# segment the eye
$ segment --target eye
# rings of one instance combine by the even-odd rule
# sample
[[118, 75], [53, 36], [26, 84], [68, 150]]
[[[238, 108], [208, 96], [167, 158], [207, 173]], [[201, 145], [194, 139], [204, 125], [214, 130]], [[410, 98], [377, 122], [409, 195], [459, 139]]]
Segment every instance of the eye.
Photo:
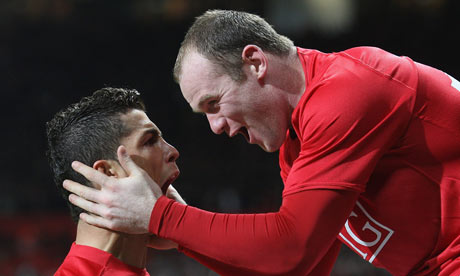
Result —
[[208, 110], [206, 111], [213, 113], [213, 112], [217, 112], [218, 107], [219, 103], [219, 100], [218, 99], [214, 99], [207, 102]]
[[147, 146], [151, 146], [155, 144], [158, 140], [158, 136], [154, 135], [152, 135], [145, 143], [144, 145]]

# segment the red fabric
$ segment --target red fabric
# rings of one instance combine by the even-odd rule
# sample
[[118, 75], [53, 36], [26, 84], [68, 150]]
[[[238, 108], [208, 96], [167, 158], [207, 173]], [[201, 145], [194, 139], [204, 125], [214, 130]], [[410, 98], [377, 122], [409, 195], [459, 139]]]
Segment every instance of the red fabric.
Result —
[[348, 189], [362, 192], [345, 226], [339, 234], [339, 239], [368, 261], [379, 267], [385, 267], [393, 275], [437, 275], [448, 262], [460, 256], [460, 214], [460, 92], [454, 80], [443, 72], [391, 54], [376, 48], [360, 47], [332, 55], [299, 48], [299, 54], [306, 73], [307, 88], [292, 116], [293, 125], [280, 152], [281, 175], [285, 183], [284, 195], [312, 189]]
[[[357, 193], [347, 191], [315, 190], [295, 194], [285, 197], [279, 212], [262, 214], [223, 214], [208, 212], [189, 206], [183, 205], [163, 196], [156, 202], [153, 213], [163, 214], [159, 216], [153, 215], [150, 224], [150, 231], [158, 236], [173, 240], [184, 247], [184, 251], [201, 262], [222, 275], [308, 275], [327, 253], [329, 261], [324, 261], [321, 266], [322, 271], [329, 272], [337, 255], [337, 249], [329, 250], [336, 239], [337, 234], [351, 210], [353, 204], [357, 197]], [[343, 210], [343, 214], [337, 214], [337, 210]], [[328, 275], [328, 273], [318, 274], [316, 275]]]
[[176, 203], [163, 197], [157, 202], [151, 216], [150, 231], [162, 237], [171, 239], [187, 248], [184, 252], [226, 275], [267, 275], [306, 275], [321, 264], [326, 263], [329, 270], [333, 259], [327, 253], [336, 237], [372, 264], [386, 268], [393, 275], [446, 275], [459, 269], [460, 245], [460, 96], [459, 83], [441, 71], [416, 63], [405, 57], [398, 57], [377, 48], [361, 47], [333, 54], [298, 48], [298, 54], [305, 71], [306, 89], [292, 115], [292, 126], [280, 151], [281, 176], [285, 185], [281, 210], [275, 213], [238, 215], [212, 213]]
[[[188, 256], [197, 260], [204, 265], [211, 268], [220, 275], [254, 275], [255, 273], [248, 271], [243, 268], [238, 268], [236, 267], [200, 254], [191, 250], [185, 248], [179, 247], [179, 251], [187, 255]], [[332, 268], [340, 250], [341, 242], [338, 240], [336, 240], [327, 253], [315, 267], [307, 276], [323, 276], [330, 275]]]
[[144, 267], [144, 269], [131, 266], [124, 263], [109, 253], [92, 247], [80, 245], [73, 243], [71, 249], [63, 262], [54, 275], [57, 276], [76, 276], [89, 275], [100, 276], [104, 275], [111, 276], [149, 276], [149, 274]]

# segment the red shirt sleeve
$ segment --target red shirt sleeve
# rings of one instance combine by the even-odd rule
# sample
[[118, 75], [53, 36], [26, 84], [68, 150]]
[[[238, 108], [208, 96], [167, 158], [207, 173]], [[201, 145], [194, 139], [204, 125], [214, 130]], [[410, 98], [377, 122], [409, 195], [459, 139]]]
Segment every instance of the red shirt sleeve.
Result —
[[[179, 251], [192, 258], [221, 275], [252, 275], [250, 271], [248, 271], [244, 268], [240, 268], [221, 262], [188, 249], [179, 246]], [[338, 255], [342, 243], [338, 240], [336, 240], [326, 254], [314, 268], [307, 276], [325, 276], [330, 275], [331, 272]]]
[[284, 197], [282, 205], [278, 212], [261, 214], [224, 214], [209, 212], [189, 206], [183, 205], [163, 196], [157, 202], [152, 212], [149, 231], [160, 237], [173, 240], [192, 253], [191, 255], [223, 275], [235, 275], [235, 270], [240, 275], [308, 275], [328, 252], [352, 209], [359, 193], [351, 191], [317, 190], [311, 190]]
[[308, 275], [309, 276], [326, 276], [330, 275], [333, 267], [340, 251], [340, 250], [342, 243], [340, 240], [336, 239], [326, 254], [314, 268]]

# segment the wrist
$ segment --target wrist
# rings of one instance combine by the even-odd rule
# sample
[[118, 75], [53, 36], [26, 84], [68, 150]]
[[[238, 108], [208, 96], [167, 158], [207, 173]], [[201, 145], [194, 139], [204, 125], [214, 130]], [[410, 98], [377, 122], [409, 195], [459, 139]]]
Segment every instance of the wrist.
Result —
[[150, 216], [148, 227], [148, 232], [155, 235], [159, 236], [159, 235], [163, 221], [163, 218], [165, 211], [168, 207], [168, 206], [174, 202], [174, 200], [170, 199], [163, 195], [158, 198], [153, 207], [151, 211]]

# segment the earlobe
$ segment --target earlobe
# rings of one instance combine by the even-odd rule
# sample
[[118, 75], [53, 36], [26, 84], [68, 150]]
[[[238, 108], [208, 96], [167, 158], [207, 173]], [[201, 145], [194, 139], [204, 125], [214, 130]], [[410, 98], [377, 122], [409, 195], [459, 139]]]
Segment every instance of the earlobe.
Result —
[[258, 80], [262, 81], [266, 74], [268, 65], [268, 61], [266, 56], [262, 49], [255, 45], [246, 45], [242, 52], [243, 63], [249, 66], [250, 71], [255, 74]]

